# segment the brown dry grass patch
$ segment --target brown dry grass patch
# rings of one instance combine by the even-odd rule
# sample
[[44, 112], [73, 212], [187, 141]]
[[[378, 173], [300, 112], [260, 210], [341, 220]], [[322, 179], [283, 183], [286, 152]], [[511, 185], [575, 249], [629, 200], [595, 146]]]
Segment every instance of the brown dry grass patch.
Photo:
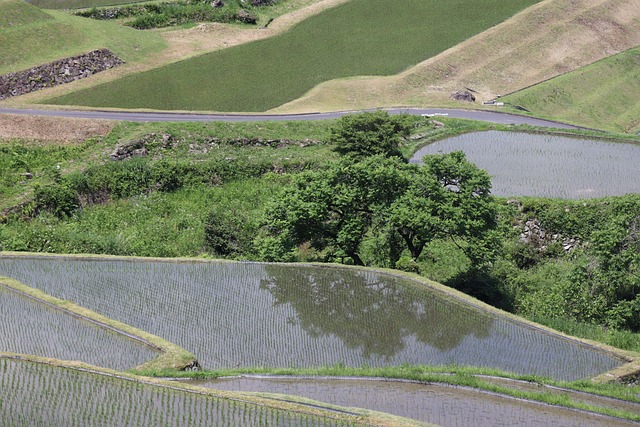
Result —
[[0, 114], [0, 139], [20, 139], [34, 142], [41, 141], [53, 142], [61, 144], [77, 143], [91, 137], [107, 135], [117, 122], [106, 120], [83, 119], [40, 116], [14, 115], [12, 114]]

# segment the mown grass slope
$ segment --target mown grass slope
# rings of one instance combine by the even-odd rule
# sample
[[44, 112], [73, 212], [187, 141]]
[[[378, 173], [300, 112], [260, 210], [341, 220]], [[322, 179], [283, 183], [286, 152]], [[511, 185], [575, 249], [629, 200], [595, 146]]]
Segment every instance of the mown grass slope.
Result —
[[[131, 28], [122, 27], [115, 24], [71, 16], [65, 13], [56, 11], [43, 11], [21, 0], [0, 0], [0, 70], [0, 74], [18, 71], [58, 59], [76, 55], [100, 48], [109, 48], [117, 55], [126, 61], [134, 61], [163, 48], [165, 43], [158, 34], [137, 31]], [[5, 6], [9, 12], [5, 15]]]
[[34, 7], [30, 7], [22, 0], [1, 0], [0, 4], [2, 7], [2, 14], [0, 14], [0, 31], [14, 27], [49, 20], [52, 18], [45, 13]]
[[640, 73], [640, 47], [638, 47], [537, 85], [518, 92], [504, 98], [505, 101], [525, 108], [535, 115], [549, 117], [584, 126], [592, 126], [613, 131], [636, 132], [640, 129]]
[[514, 0], [506, 3], [498, 0], [482, 0], [471, 2], [464, 0], [444, 2], [433, 0], [411, 0], [390, 3], [384, 0], [353, 0], [302, 22], [291, 30], [276, 37], [213, 53], [51, 100], [49, 103], [86, 106], [183, 110], [240, 111], [265, 111], [297, 98], [319, 83], [337, 78], [361, 75], [392, 75], [437, 54], [506, 19], [525, 7], [535, 4], [538, 0]]
[[469, 87], [475, 90], [478, 102], [504, 95], [632, 48], [640, 44], [640, 9], [637, 0], [545, 0], [519, 13], [510, 19], [406, 71], [394, 76], [336, 80], [319, 85], [302, 98], [277, 109], [278, 112], [321, 111], [340, 109], [360, 109], [385, 105], [464, 106], [469, 105], [449, 99], [451, 92]]

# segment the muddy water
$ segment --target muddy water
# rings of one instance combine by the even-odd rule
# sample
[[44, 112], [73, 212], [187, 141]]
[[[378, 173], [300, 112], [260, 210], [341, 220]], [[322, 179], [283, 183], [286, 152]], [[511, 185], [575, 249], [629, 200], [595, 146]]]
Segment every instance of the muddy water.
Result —
[[232, 378], [228, 379], [190, 381], [191, 384], [225, 390], [277, 393], [300, 396], [339, 406], [363, 408], [392, 414], [443, 426], [471, 426], [475, 427], [520, 426], [563, 426], [567, 427], [626, 426], [636, 426], [640, 424], [603, 416], [508, 398], [475, 390], [443, 385], [428, 385], [389, 381], [344, 379]]
[[637, 167], [640, 162], [640, 145], [628, 143], [616, 143], [604, 141], [564, 137], [553, 135], [493, 131], [469, 133], [450, 138], [427, 145], [415, 153], [410, 162], [418, 163], [424, 155], [462, 150], [469, 160], [488, 172], [492, 178], [493, 194], [504, 196], [530, 196], [568, 198], [573, 199], [623, 195], [630, 193], [640, 193], [640, 171]]

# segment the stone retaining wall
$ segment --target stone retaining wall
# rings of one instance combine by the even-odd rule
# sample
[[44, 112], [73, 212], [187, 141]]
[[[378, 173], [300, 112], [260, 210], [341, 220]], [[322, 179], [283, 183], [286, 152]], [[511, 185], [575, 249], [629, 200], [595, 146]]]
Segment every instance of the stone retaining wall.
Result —
[[85, 54], [52, 62], [19, 72], [11, 73], [0, 76], [0, 100], [29, 93], [35, 91], [85, 78], [97, 73], [125, 63], [107, 49], [100, 49]]

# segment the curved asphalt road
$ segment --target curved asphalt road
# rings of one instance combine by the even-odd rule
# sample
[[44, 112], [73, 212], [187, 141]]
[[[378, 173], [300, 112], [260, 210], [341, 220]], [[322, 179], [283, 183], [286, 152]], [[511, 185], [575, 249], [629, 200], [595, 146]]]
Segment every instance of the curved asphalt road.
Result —
[[[137, 122], [196, 122], [219, 121], [235, 122], [256, 121], [317, 120], [338, 118], [344, 115], [354, 113], [358, 111], [347, 111], [324, 113], [287, 114], [278, 115], [260, 114], [192, 114], [165, 112], [106, 111], [84, 110], [47, 110], [0, 108], [0, 114], [13, 114], [34, 115], [58, 117], [117, 120]], [[579, 127], [562, 123], [507, 113], [488, 111], [453, 109], [441, 109], [395, 108], [385, 110], [392, 114], [406, 113], [416, 115], [431, 115], [435, 117], [442, 116], [483, 121], [501, 124], [524, 124], [543, 127], [569, 129], [578, 129]]]

